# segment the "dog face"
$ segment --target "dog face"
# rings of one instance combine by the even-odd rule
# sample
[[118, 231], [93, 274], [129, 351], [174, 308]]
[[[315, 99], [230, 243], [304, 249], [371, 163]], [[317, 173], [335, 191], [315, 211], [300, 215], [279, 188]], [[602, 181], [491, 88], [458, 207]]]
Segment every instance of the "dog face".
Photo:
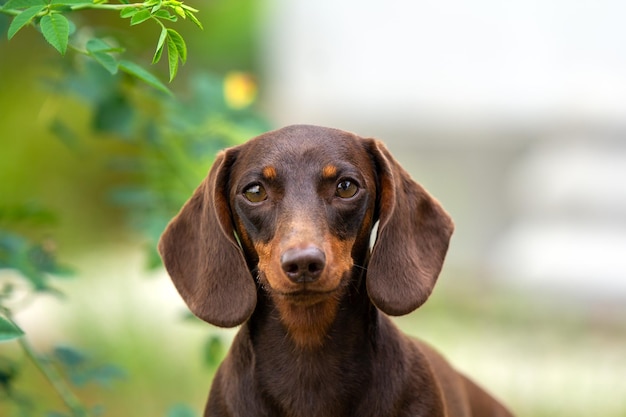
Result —
[[257, 138], [242, 149], [232, 167], [229, 197], [235, 228], [247, 258], [256, 264], [257, 278], [279, 303], [291, 303], [299, 305], [312, 305], [323, 301], [329, 297], [339, 297], [347, 284], [355, 262], [363, 262], [366, 249], [361, 245], [355, 248], [355, 242], [368, 242], [373, 222], [377, 187], [374, 165], [362, 143], [353, 135], [338, 131], [333, 135], [289, 130], [280, 135], [266, 135]]

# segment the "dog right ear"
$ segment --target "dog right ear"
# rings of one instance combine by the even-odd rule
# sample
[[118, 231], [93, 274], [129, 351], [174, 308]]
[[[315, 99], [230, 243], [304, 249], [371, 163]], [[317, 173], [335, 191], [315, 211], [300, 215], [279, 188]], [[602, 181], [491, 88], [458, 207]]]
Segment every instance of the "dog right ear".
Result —
[[401, 167], [381, 142], [366, 138], [365, 143], [376, 168], [379, 185], [377, 206], [379, 219], [377, 238], [373, 248], [367, 271], [367, 290], [372, 301], [379, 309], [388, 314], [397, 316], [409, 313], [424, 303], [431, 293], [442, 267], [454, 226], [451, 218], [439, 203]]
[[234, 234], [228, 195], [228, 178], [237, 153], [236, 149], [230, 149], [218, 155], [207, 177], [200, 185], [178, 214], [168, 225], [160, 239], [158, 249], [164, 264], [175, 286], [190, 309], [196, 316], [212, 324], [223, 327], [233, 327], [243, 323], [250, 317], [256, 305], [256, 286]]

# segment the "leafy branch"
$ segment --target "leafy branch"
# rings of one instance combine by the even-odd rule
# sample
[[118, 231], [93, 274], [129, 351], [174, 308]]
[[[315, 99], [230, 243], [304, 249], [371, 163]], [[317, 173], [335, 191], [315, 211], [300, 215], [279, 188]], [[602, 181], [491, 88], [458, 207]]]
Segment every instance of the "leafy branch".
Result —
[[47, 42], [64, 56], [69, 48], [76, 52], [92, 58], [113, 75], [120, 70], [138, 78], [155, 88], [169, 94], [168, 88], [153, 75], [135, 63], [119, 59], [118, 55], [124, 52], [124, 48], [112, 45], [100, 38], [91, 38], [82, 46], [77, 43], [71, 43], [70, 40], [76, 31], [76, 25], [65, 15], [75, 12], [89, 9], [117, 11], [122, 19], [130, 19], [130, 25], [134, 26], [147, 21], [157, 22], [161, 30], [152, 62], [154, 64], [160, 61], [163, 51], [167, 48], [170, 83], [175, 78], [180, 63], [184, 64], [187, 59], [187, 46], [182, 36], [175, 30], [166, 25], [177, 22], [179, 18], [188, 19], [202, 30], [202, 25], [195, 15], [199, 11], [177, 0], [150, 0], [140, 3], [129, 4], [124, 2], [117, 4], [110, 4], [105, 0], [101, 1], [73, 0], [10, 0], [3, 5], [0, 5], [0, 12], [14, 17], [7, 31], [7, 36], [10, 40], [22, 29], [27, 26], [32, 26], [39, 30]]
[[[69, 270], [57, 263], [53, 251], [53, 245], [45, 243], [34, 243], [20, 236], [3, 231], [1, 224], [8, 220], [23, 220], [48, 223], [50, 218], [47, 212], [29, 207], [17, 207], [12, 210], [0, 210], [0, 270], [12, 270], [18, 273], [18, 282], [29, 289], [27, 296], [32, 297], [31, 293], [56, 292], [49, 284], [50, 275], [60, 276], [68, 274]], [[62, 357], [58, 352], [76, 352], [67, 348], [56, 351], [57, 360], [53, 361], [51, 357], [37, 353], [26, 337], [24, 332], [15, 322], [13, 318], [14, 307], [8, 308], [12, 304], [16, 304], [18, 290], [13, 282], [9, 281], [0, 284], [0, 343], [16, 340], [26, 357], [41, 373], [52, 386], [71, 413], [71, 417], [86, 417], [90, 414], [71, 389], [53, 362], [58, 362], [71, 372], [75, 372], [62, 360], [69, 355]], [[24, 403], [24, 407], [30, 405], [25, 398], [18, 399], [12, 388], [13, 380], [18, 376], [17, 367], [6, 357], [0, 356], [1, 363], [5, 366], [0, 366], [0, 393], [15, 400], [16, 404]]]
[[[106, 201], [112, 206], [123, 209], [128, 216], [129, 226], [140, 233], [141, 241], [146, 243], [147, 266], [154, 267], [161, 265], [154, 249], [161, 231], [206, 172], [207, 162], [221, 148], [232, 145], [270, 128], [262, 118], [230, 96], [227, 91], [247, 90], [248, 80], [241, 75], [231, 74], [225, 78], [199, 74], [189, 78], [190, 85], [183, 99], [143, 91], [139, 94], [120, 77], [112, 77], [95, 61], [87, 60], [87, 64], [65, 69], [54, 90], [74, 98], [91, 111], [93, 135], [125, 144], [124, 150], [116, 149], [107, 152], [107, 170], [127, 179], [122, 183], [114, 185], [108, 190]], [[23, 308], [41, 294], [60, 294], [55, 283], [71, 272], [56, 256], [57, 243], [46, 234], [41, 239], [42, 230], [52, 229], [58, 221], [56, 214], [33, 202], [6, 207], [0, 203], [0, 274], [5, 273], [0, 279], [0, 343], [10, 343], [19, 345], [22, 356], [36, 367], [49, 383], [50, 391], [62, 398], [66, 409], [64, 413], [47, 413], [48, 417], [100, 417], [104, 406], [93, 405], [75, 393], [74, 388], [82, 386], [85, 379], [100, 383], [115, 379], [117, 373], [109, 366], [82, 365], [77, 355], [56, 349], [51, 353], [35, 351], [28, 341], [31, 329], [21, 328], [13, 320], [18, 307]], [[24, 416], [40, 415], [33, 411], [46, 406], [31, 393], [21, 393], [18, 389], [22, 374], [18, 362], [0, 354], [0, 406], [5, 399]], [[63, 107], [58, 106], [51, 128], [61, 141], [80, 154], [93, 145], [75, 132], [75, 119], [67, 119]], [[223, 356], [222, 341], [214, 336], [207, 341], [203, 357], [211, 370]], [[168, 411], [167, 417], [188, 417], [192, 415], [185, 406], [179, 405]]]
[[81, 417], [87, 417], [88, 413], [86, 408], [76, 396], [62, 377], [56, 368], [52, 366], [49, 362], [39, 356], [26, 338], [22, 337], [17, 340], [20, 346], [30, 360], [39, 370], [53, 387], [69, 410], [72, 416]]
[[[124, 45], [109, 34], [94, 36], [94, 25], [81, 24], [80, 13], [85, 10], [109, 10], [113, 18], [127, 19], [132, 28], [145, 22], [159, 30], [152, 58], [153, 64], [167, 60], [170, 82], [187, 59], [187, 48], [184, 38], [171, 26], [183, 18], [203, 29], [195, 14], [199, 11], [176, 0], [153, 0], [131, 3], [127, 0], [0, 0], [0, 30], [11, 40], [24, 28], [35, 29], [62, 55], [78, 59], [66, 59], [66, 65], [45, 85], [53, 91], [52, 97], [75, 100], [87, 110], [93, 137], [119, 141], [123, 146], [108, 150], [107, 167], [125, 180], [109, 189], [107, 195], [109, 204], [123, 211], [148, 248], [148, 267], [157, 267], [160, 262], [154, 250], [159, 235], [165, 225], [206, 172], [207, 163], [217, 150], [269, 129], [268, 124], [251, 109], [256, 92], [253, 78], [233, 71], [224, 78], [206, 74], [189, 77], [190, 84], [183, 100], [177, 99], [159, 79], [140, 65], [132, 50], [128, 51], [129, 58], [123, 59]], [[20, 362], [10, 355], [0, 354], [0, 415], [4, 401], [20, 416], [33, 416], [50, 407], [37, 390], [21, 390], [20, 384], [29, 377], [24, 362], [34, 365], [48, 382], [49, 388], [64, 400], [65, 412], [47, 412], [48, 417], [94, 417], [104, 415], [104, 405], [91, 405], [92, 396], [82, 399], [76, 389], [93, 382], [104, 386], [125, 374], [112, 365], [94, 363], [81, 353], [69, 348], [56, 348], [51, 351], [38, 351], [29, 343], [30, 329], [13, 321], [16, 312], [42, 294], [62, 294], [52, 284], [70, 271], [58, 262], [55, 253], [56, 243], [49, 237], [40, 238], [42, 227], [56, 222], [55, 213], [29, 204], [7, 207], [0, 203], [0, 275], [0, 343], [19, 347]], [[79, 132], [81, 119], [60, 106], [54, 106], [49, 129], [70, 149], [80, 153], [94, 145]], [[223, 343], [217, 335], [207, 340], [203, 358], [211, 370], [223, 355]], [[177, 404], [168, 410], [167, 417], [188, 417], [194, 415], [187, 406]], [[157, 94], [137, 88], [132, 77], [166, 94]]]

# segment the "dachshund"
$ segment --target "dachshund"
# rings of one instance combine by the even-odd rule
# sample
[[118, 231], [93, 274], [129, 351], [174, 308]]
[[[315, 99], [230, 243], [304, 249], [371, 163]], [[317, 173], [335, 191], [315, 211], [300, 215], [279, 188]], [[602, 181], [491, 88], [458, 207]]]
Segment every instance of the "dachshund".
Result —
[[[408, 314], [427, 301], [441, 270], [454, 226], [444, 208], [398, 164], [382, 142], [336, 129], [306, 125], [296, 125], [268, 132], [218, 154], [209, 174], [163, 232], [158, 248], [166, 269], [178, 291], [194, 315], [216, 326], [240, 328], [227, 355], [216, 372], [204, 413], [204, 417], [505, 417], [513, 415], [495, 399], [449, 365], [446, 360], [426, 344], [402, 334], [388, 317]], [[370, 244], [374, 224], [378, 224], [375, 241]]]

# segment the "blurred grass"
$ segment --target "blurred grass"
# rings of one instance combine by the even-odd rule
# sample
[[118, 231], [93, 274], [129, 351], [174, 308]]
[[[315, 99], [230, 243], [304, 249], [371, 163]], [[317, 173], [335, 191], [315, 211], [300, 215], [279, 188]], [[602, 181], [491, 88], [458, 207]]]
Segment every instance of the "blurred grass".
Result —
[[[106, 387], [89, 384], [83, 388], [77, 388], [76, 392], [84, 403], [90, 405], [103, 405], [107, 416], [165, 416], [168, 409], [176, 404], [187, 404], [199, 410], [205, 401], [214, 367], [204, 361], [205, 348], [209, 335], [216, 334], [228, 344], [232, 332], [216, 329], [185, 318], [187, 311], [168, 278], [163, 272], [148, 273], [145, 269], [145, 253], [139, 245], [121, 241], [120, 245], [101, 247], [96, 251], [82, 255], [76, 267], [86, 279], [58, 281], [56, 287], [63, 292], [65, 298], [41, 297], [15, 317], [39, 353], [48, 353], [57, 345], [74, 347], [86, 353], [93, 362], [115, 365], [123, 371], [124, 377], [113, 381]], [[0, 353], [16, 359], [22, 364], [20, 376], [13, 387], [17, 393], [36, 395], [39, 411], [31, 415], [42, 415], [44, 410], [64, 410], [63, 406], [36, 368], [22, 359], [15, 343], [5, 343], [0, 348]], [[13, 416], [11, 404], [0, 401], [0, 415]]]
[[626, 306], [586, 300], [564, 301], [559, 297], [517, 289], [504, 289], [476, 282], [467, 282], [456, 272], [450, 276], [443, 276], [432, 298], [414, 314], [396, 320], [404, 330], [429, 342], [446, 355], [455, 366], [485, 387], [512, 408], [518, 416], [586, 416], [591, 414], [613, 417], [626, 415], [626, 387], [623, 382], [626, 371]]

